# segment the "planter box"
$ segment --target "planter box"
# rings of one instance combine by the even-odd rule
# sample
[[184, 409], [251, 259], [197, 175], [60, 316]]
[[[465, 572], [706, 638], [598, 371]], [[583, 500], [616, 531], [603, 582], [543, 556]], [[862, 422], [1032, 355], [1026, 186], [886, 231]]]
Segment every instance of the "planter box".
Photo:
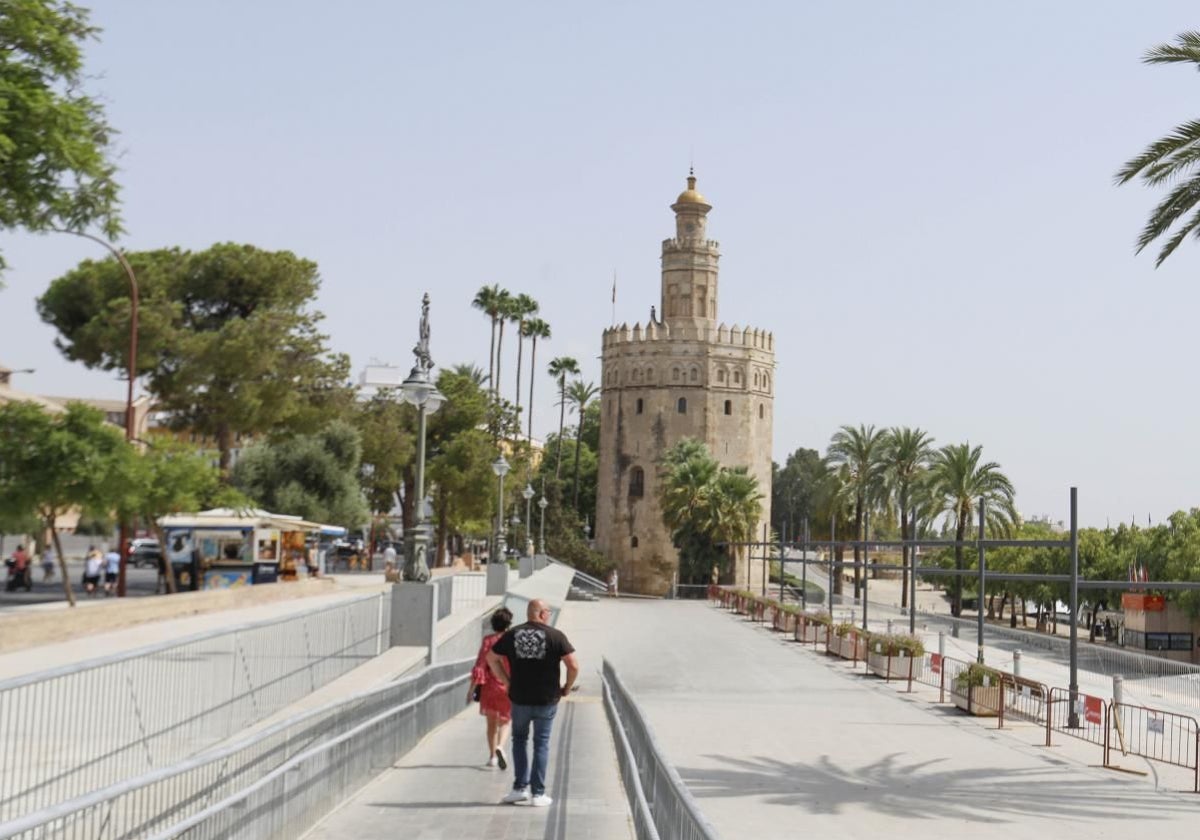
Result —
[[827, 634], [826, 645], [826, 653], [833, 656], [840, 656], [840, 650], [843, 639], [830, 630]]
[[793, 635], [796, 640], [801, 642], [815, 644], [826, 644], [826, 636], [829, 630], [827, 625], [815, 623], [808, 623], [804, 625], [802, 632], [798, 624], [794, 630]]
[[[889, 658], [886, 654], [882, 654], [870, 651], [867, 658], [868, 669], [875, 675], [884, 679], [905, 680], [909, 679], [909, 669], [910, 657], [903, 655], [895, 655], [890, 658], [890, 670], [889, 666]], [[912, 679], [918, 679], [923, 675], [924, 665], [924, 656], [912, 660]]]
[[849, 635], [839, 638], [839, 646], [838, 655], [847, 660], [863, 660], [866, 656], [866, 641], [856, 636]]
[[957, 707], [975, 716], [997, 716], [1002, 702], [1001, 685], [996, 684], [986, 687], [977, 686], [972, 689], [965, 689], [961, 695], [956, 687], [951, 692], [954, 703]]

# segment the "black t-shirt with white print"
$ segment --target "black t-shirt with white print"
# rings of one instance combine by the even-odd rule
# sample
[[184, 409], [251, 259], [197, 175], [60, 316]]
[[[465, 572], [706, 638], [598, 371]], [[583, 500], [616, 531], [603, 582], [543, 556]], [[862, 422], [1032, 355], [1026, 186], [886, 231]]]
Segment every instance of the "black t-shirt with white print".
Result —
[[508, 659], [510, 666], [510, 680], [509, 697], [512, 702], [523, 705], [553, 705], [560, 699], [560, 659], [574, 652], [574, 648], [562, 632], [538, 622], [528, 622], [510, 629], [493, 647], [493, 652]]

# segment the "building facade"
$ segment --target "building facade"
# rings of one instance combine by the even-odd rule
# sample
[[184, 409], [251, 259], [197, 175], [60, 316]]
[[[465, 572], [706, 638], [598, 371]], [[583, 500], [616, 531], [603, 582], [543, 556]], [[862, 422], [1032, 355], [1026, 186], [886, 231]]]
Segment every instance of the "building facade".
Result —
[[[757, 479], [764, 503], [763, 522], [768, 519], [771, 481], [775, 357], [772, 333], [757, 329], [718, 322], [719, 243], [707, 238], [707, 216], [713, 206], [696, 190], [696, 177], [689, 175], [686, 189], [671, 206], [675, 216], [675, 236], [662, 242], [660, 306], [647, 323], [612, 327], [603, 333], [600, 444], [595, 538], [597, 548], [616, 562], [623, 589], [650, 594], [666, 593], [678, 569], [678, 553], [663, 522], [658, 497], [660, 459], [666, 450], [685, 437], [704, 441], [722, 466], [745, 466]], [[734, 566], [737, 584], [760, 586], [764, 563], [743, 560]]]

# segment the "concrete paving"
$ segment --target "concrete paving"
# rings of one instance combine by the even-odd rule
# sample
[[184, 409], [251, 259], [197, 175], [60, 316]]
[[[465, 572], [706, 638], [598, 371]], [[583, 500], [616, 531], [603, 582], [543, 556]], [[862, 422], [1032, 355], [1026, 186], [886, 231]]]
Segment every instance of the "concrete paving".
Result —
[[995, 723], [969, 717], [927, 695], [901, 695], [896, 684], [887, 684], [702, 602], [609, 601], [572, 606], [575, 644], [590, 663], [601, 653], [610, 659], [646, 712], [662, 746], [723, 838], [779, 838], [796, 836], [926, 838], [933, 832], [968, 830], [974, 838], [1009, 838], [1015, 829], [1065, 836], [1113, 837], [1152, 832], [1159, 838], [1191, 837], [1200, 809], [1200, 796], [1156, 790], [1155, 779], [1099, 769], [1100, 749], [1082, 742], [1040, 748], [1042, 729], [1016, 726], [997, 733]]

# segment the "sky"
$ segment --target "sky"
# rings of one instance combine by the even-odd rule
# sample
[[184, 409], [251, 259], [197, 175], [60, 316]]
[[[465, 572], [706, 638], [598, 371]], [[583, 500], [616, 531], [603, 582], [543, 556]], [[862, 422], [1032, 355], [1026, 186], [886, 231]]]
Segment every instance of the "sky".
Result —
[[[545, 365], [555, 355], [575, 356], [587, 381], [599, 381], [600, 333], [611, 324], [614, 274], [617, 322], [645, 321], [659, 297], [660, 242], [673, 234], [672, 203], [692, 163], [712, 209], [708, 234], [722, 243], [719, 320], [774, 331], [777, 355], [774, 459], [802, 446], [822, 450], [840, 424], [917, 425], [944, 443], [978, 443], [1015, 483], [1021, 512], [1066, 520], [1070, 486], [1078, 486], [1082, 524], [1161, 521], [1174, 510], [1200, 506], [1195, 314], [1200, 308], [1200, 243], [1187, 243], [1157, 271], [1150, 251], [1135, 256], [1133, 242], [1158, 194], [1138, 186], [1114, 187], [1113, 173], [1145, 145], [1196, 114], [1197, 73], [1140, 63], [1146, 49], [1200, 24], [1194, 5], [1181, 2], [835, 3], [456, 3], [92, 0], [93, 19], [104, 31], [87, 49], [90, 91], [102, 96], [118, 137], [127, 251], [232, 241], [292, 251], [319, 263], [323, 284], [317, 303], [332, 349], [350, 354], [356, 373], [372, 359], [411, 366], [422, 292], [432, 296], [432, 356], [442, 366], [471, 362], [486, 370], [490, 325], [469, 303], [480, 286], [493, 283], [537, 298], [554, 337], [540, 345], [534, 432], [544, 436], [559, 419]], [[34, 305], [51, 280], [102, 251], [86, 241], [18, 232], [0, 233], [0, 246], [11, 265], [0, 291], [0, 364], [37, 371], [13, 378], [17, 388], [55, 395], [123, 397], [117, 376], [64, 361]], [[503, 390], [512, 386], [516, 344], [506, 336]]]

